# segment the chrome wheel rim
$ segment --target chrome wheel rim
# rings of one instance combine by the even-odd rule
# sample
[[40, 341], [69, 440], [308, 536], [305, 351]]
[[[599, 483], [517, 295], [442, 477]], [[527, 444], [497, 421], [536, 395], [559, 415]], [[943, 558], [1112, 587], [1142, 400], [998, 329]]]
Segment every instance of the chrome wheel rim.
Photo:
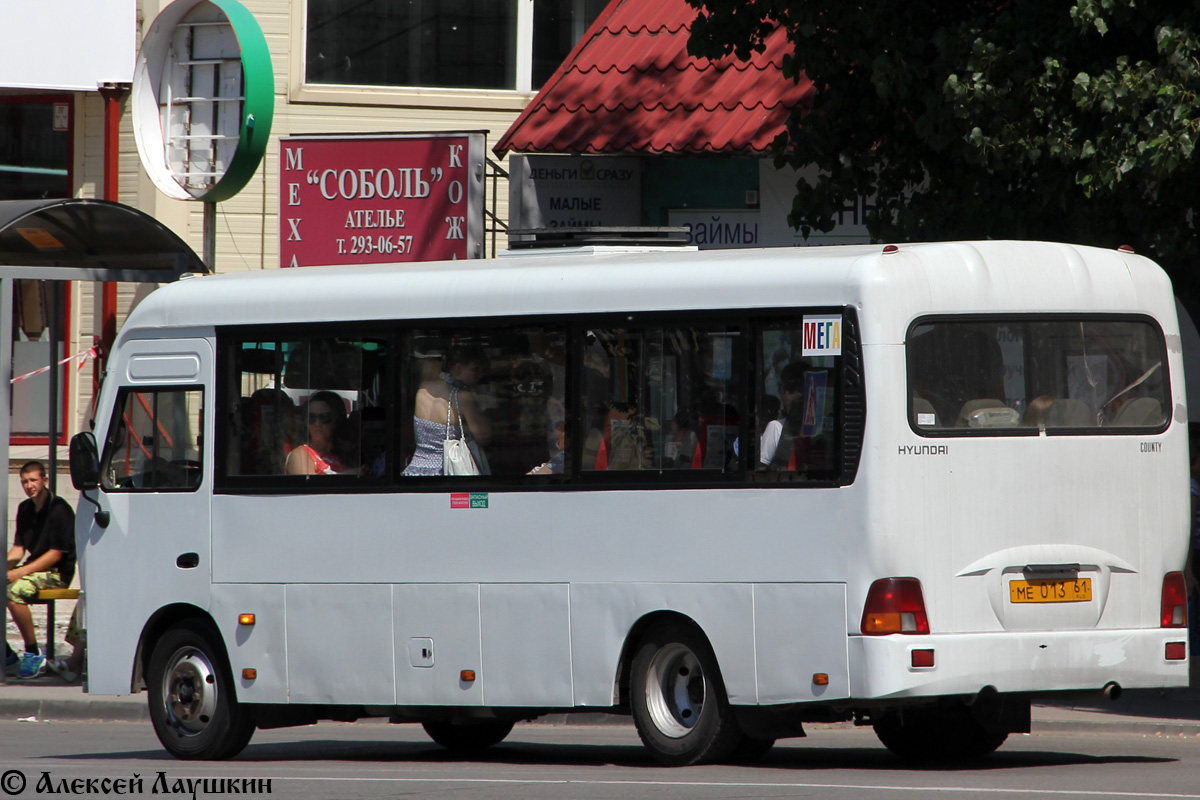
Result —
[[216, 671], [205, 654], [193, 647], [185, 647], [176, 651], [169, 661], [170, 665], [163, 679], [163, 695], [168, 721], [182, 736], [192, 736], [202, 733], [212, 721], [217, 703], [217, 688]]
[[651, 720], [659, 732], [670, 738], [683, 738], [694, 728], [701, 716], [705, 699], [705, 679], [698, 659], [690, 649], [678, 643], [672, 643], [661, 648], [656, 652], [647, 668], [646, 695], [646, 706]]

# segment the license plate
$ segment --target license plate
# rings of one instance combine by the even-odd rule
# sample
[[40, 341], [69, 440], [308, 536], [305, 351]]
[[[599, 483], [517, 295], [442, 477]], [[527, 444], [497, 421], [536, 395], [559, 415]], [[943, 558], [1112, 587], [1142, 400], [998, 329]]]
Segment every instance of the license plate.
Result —
[[1091, 601], [1092, 595], [1090, 578], [1070, 579], [1012, 580], [1009, 585], [1011, 603], [1038, 603], [1083, 602]]

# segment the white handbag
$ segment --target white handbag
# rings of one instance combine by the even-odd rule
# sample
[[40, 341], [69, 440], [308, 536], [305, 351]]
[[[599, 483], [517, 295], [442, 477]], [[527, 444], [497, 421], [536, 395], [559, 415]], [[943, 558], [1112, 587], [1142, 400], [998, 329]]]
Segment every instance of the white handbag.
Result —
[[460, 410], [459, 438], [452, 438], [451, 415], [451, 403], [457, 408], [457, 389], [452, 389], [447, 410], [446, 432], [443, 444], [443, 474], [448, 476], [453, 475], [479, 475], [479, 468], [470, 451], [463, 429]]

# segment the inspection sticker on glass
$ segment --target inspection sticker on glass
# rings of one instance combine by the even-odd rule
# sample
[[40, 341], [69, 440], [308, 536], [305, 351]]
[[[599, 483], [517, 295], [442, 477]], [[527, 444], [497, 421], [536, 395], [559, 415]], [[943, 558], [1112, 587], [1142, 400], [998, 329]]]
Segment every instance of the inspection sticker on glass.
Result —
[[732, 337], [717, 335], [712, 338], [712, 371], [714, 380], [731, 380], [733, 375], [733, 342]]

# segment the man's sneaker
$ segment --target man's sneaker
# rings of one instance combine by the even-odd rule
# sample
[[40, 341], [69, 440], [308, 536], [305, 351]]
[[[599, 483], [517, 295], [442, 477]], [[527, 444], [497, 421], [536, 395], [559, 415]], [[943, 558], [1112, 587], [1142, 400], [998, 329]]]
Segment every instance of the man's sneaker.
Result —
[[30, 679], [39, 677], [45, 671], [45, 656], [40, 653], [34, 653], [26, 652], [22, 657], [19, 671], [17, 677], [21, 679]]
[[6, 675], [16, 675], [21, 665], [21, 660], [14, 651], [9, 651], [9, 652], [6, 658]]

